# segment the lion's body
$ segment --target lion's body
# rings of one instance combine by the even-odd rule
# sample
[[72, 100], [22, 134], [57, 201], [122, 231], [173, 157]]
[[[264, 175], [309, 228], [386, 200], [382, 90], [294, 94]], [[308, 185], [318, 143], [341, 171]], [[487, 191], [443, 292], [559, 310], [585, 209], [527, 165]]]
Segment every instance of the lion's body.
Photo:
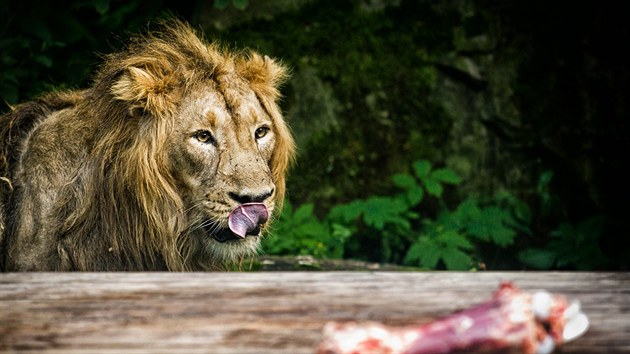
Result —
[[0, 119], [0, 138], [5, 143], [0, 152], [0, 266], [7, 270], [181, 270], [218, 269], [256, 251], [260, 239], [255, 235], [220, 242], [212, 234], [225, 229], [232, 209], [244, 203], [257, 202], [272, 212], [284, 196], [284, 174], [293, 153], [293, 142], [277, 106], [277, 86], [284, 76], [284, 69], [271, 59], [253, 53], [234, 55], [201, 41], [188, 26], [174, 21], [157, 34], [136, 38], [126, 51], [108, 56], [91, 87], [85, 90], [47, 94], [36, 101], [19, 105]]

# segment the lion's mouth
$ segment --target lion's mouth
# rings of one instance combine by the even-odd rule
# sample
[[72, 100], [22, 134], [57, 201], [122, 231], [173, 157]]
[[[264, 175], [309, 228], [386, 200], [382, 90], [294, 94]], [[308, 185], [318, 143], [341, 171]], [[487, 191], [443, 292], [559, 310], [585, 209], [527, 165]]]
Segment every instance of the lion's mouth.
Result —
[[266, 207], [263, 203], [246, 203], [239, 206], [232, 211], [228, 218], [228, 224], [229, 228], [222, 228], [214, 229], [206, 227], [207, 232], [218, 242], [224, 242], [234, 240], [244, 239], [248, 236], [258, 236], [261, 230], [261, 226], [265, 224], [269, 218], [269, 213]]
[[[242, 240], [246, 237], [241, 237], [233, 232], [228, 228], [221, 228], [215, 229], [217, 228], [206, 227], [206, 231], [218, 242], [223, 243], [229, 241], [237, 241]], [[261, 224], [253, 230], [247, 233], [246, 236], [259, 236], [261, 229]]]

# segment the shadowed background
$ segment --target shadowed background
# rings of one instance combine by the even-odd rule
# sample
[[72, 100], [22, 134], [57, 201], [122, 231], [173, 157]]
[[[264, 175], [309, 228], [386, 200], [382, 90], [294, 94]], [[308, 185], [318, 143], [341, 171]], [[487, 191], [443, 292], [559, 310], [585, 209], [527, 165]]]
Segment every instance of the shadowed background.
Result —
[[347, 258], [409, 265], [432, 269], [628, 269], [630, 254], [628, 224], [629, 176], [625, 169], [630, 149], [628, 113], [630, 44], [625, 3], [516, 1], [429, 1], [379, 0], [347, 1], [306, 0], [126, 1], [13, 1], [0, 3], [0, 93], [2, 112], [47, 90], [86, 87], [102, 55], [121, 47], [128, 34], [145, 30], [160, 17], [176, 16], [188, 21], [211, 37], [234, 49], [250, 47], [279, 59], [292, 68], [292, 79], [284, 86], [282, 107], [298, 141], [299, 159], [289, 178], [287, 208], [273, 228], [264, 250], [268, 254], [308, 254], [326, 258]]

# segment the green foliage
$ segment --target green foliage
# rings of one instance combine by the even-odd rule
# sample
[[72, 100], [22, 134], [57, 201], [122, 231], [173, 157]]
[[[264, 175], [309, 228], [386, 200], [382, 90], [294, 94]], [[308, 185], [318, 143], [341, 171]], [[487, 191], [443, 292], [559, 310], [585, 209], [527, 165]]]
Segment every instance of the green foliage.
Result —
[[501, 247], [506, 247], [512, 244], [517, 233], [515, 228], [518, 224], [510, 210], [494, 205], [483, 208], [478, 206], [474, 200], [469, 200], [462, 203], [453, 215], [464, 230], [471, 236], [481, 241], [488, 242], [492, 242]]
[[[477, 268], [476, 264], [488, 264], [487, 254], [500, 254], [500, 261], [520, 262], [523, 266], [538, 269], [595, 269], [604, 264], [605, 258], [598, 244], [603, 222], [603, 217], [591, 218], [577, 224], [562, 223], [549, 234], [549, 242], [543, 247], [527, 247], [518, 253], [517, 261], [512, 255], [518, 239], [521, 244], [534, 236], [531, 227], [533, 219], [531, 210], [525, 202], [508, 192], [500, 192], [490, 198], [467, 198], [451, 209], [446, 206], [442, 198], [446, 185], [457, 186], [462, 180], [449, 168], [434, 169], [427, 160], [418, 160], [411, 165], [412, 174], [404, 173], [395, 174], [391, 179], [400, 192], [387, 196], [372, 196], [365, 199], [359, 199], [333, 207], [322, 220], [315, 216], [313, 204], [306, 204], [293, 211], [290, 204], [286, 206], [281, 218], [272, 231], [273, 235], [267, 245], [267, 252], [277, 254], [310, 254], [320, 257], [340, 258], [349, 256], [380, 261], [402, 263], [429, 269], [468, 270]], [[431, 196], [442, 205], [440, 212], [434, 217], [427, 216], [421, 217], [419, 212], [426, 196]], [[555, 198], [544, 188], [539, 188], [542, 204]], [[542, 173], [540, 185], [548, 185], [553, 173]]]
[[[417, 231], [413, 229], [420, 217], [415, 209], [423, 201], [425, 194], [437, 197], [441, 196], [444, 189], [443, 184], [457, 184], [461, 182], [452, 170], [443, 168], [433, 170], [431, 164], [425, 160], [419, 160], [412, 165], [413, 175], [405, 173], [395, 174], [392, 178], [392, 183], [403, 192], [388, 196], [373, 196], [366, 199], [361, 199], [333, 207], [328, 216], [329, 222], [333, 225], [343, 225], [354, 232], [358, 239], [360, 235], [373, 235], [373, 241], [368, 247], [377, 247], [382, 251], [377, 253], [380, 261], [402, 261], [407, 248], [414, 240], [413, 236]], [[361, 250], [362, 247], [354, 247], [360, 251], [356, 256], [365, 257], [368, 250]]]
[[337, 206], [332, 209], [329, 216], [333, 220], [339, 220], [345, 223], [349, 223], [361, 218], [367, 226], [382, 230], [387, 225], [394, 225], [406, 230], [410, 229], [409, 219], [414, 217], [414, 214], [409, 211], [409, 208], [405, 200], [399, 198], [381, 197], [371, 197], [365, 200], [357, 200], [350, 203]]
[[467, 270], [471, 268], [472, 263], [472, 259], [468, 253], [475, 248], [473, 244], [468, 240], [466, 236], [452, 229], [448, 230], [443, 229], [443, 225], [437, 225], [427, 222], [426, 231], [410, 248], [405, 257], [405, 263], [419, 265], [429, 269], [437, 269], [440, 261], [444, 262], [446, 269], [453, 270]]
[[[602, 232], [605, 216], [598, 215], [576, 223], [562, 222], [545, 235], [543, 239], [543, 245], [534, 245], [524, 248], [518, 252], [518, 258], [525, 266], [540, 270], [555, 269], [568, 269], [589, 270], [598, 269], [605, 266], [608, 261], [600, 246]], [[550, 186], [555, 174], [551, 171], [544, 171], [538, 180], [537, 190], [539, 197], [541, 216], [548, 216], [554, 213], [554, 209], [561, 209], [561, 202], [557, 196], [552, 193]], [[541, 237], [537, 237], [532, 240], [540, 242]]]
[[536, 187], [536, 191], [538, 195], [540, 212], [542, 217], [560, 218], [559, 211], [564, 210], [561, 200], [553, 193], [551, 185], [554, 178], [554, 172], [550, 170], [545, 170], [539, 176]]
[[418, 210], [426, 195], [440, 200], [446, 185], [458, 185], [462, 180], [449, 168], [434, 169], [427, 160], [418, 160], [411, 165], [413, 174], [402, 173], [393, 175], [392, 182], [401, 191], [391, 196], [374, 196], [334, 206], [322, 221], [313, 214], [313, 204], [305, 204], [294, 212], [289, 208], [285, 210], [278, 224], [273, 231], [274, 236], [267, 252], [274, 253], [309, 253], [322, 256], [340, 256], [344, 250], [354, 250], [354, 257], [369, 258], [373, 251], [363, 246], [363, 242], [378, 249], [379, 261], [396, 261], [431, 269], [443, 268], [457, 270], [472, 269], [476, 252], [476, 244], [483, 243], [505, 248], [513, 243], [519, 229], [526, 230], [523, 221], [527, 219], [527, 210], [514, 198], [507, 194], [498, 195], [487, 205], [481, 205], [476, 199], [469, 199], [461, 203], [453, 212], [444, 207], [436, 219], [426, 217], [421, 220]]
[[483, 205], [473, 197], [461, 202], [453, 212], [444, 207], [435, 220], [429, 219], [424, 220], [424, 226], [419, 232], [418, 240], [411, 247], [405, 258], [405, 263], [418, 265], [431, 269], [435, 269], [441, 260], [446, 268], [453, 271], [474, 268], [473, 259], [478, 256], [477, 247], [481, 245], [489, 245], [493, 247], [505, 248], [513, 244], [517, 234], [517, 230], [527, 230], [526, 226], [520, 221], [515, 212], [517, 208], [512, 203], [506, 203], [510, 198], [497, 196]]
[[[169, 16], [163, 7], [166, 0], [147, 1], [143, 0], [135, 0], [120, 2], [105, 0], [82, 0], [78, 1], [47, 1], [34, 3], [30, 1], [6, 1], [0, 3], [0, 83], [0, 102], [13, 104], [33, 98], [44, 91], [85, 86], [92, 75], [96, 64], [99, 60], [97, 53], [112, 52], [112, 45], [121, 44], [112, 39], [112, 34], [122, 35], [124, 31], [134, 32], [143, 27], [151, 20], [160, 17]], [[2, 106], [0, 113], [9, 107]]]
[[412, 164], [416, 177], [421, 181], [427, 193], [436, 197], [441, 197], [443, 190], [442, 184], [451, 184], [458, 185], [462, 180], [456, 175], [454, 171], [445, 168], [433, 170], [429, 162], [425, 160], [419, 160]]
[[328, 258], [341, 258], [343, 255], [343, 245], [346, 239], [349, 235], [349, 231], [344, 229], [340, 225], [330, 229], [327, 224], [320, 221], [318, 217], [314, 214], [314, 205], [309, 203], [302, 205], [294, 210], [290, 202], [286, 201], [280, 219], [273, 225], [269, 237], [265, 242], [266, 247], [265, 251], [271, 254], [283, 255], [288, 254], [312, 255], [317, 257]]
[[599, 237], [601, 233], [604, 219], [600, 216], [596, 216], [585, 220], [575, 225], [568, 223], [562, 223], [554, 230], [550, 233], [549, 242], [542, 248], [527, 248], [519, 252], [518, 257], [525, 264], [536, 269], [568, 269], [589, 270], [596, 269], [605, 264], [605, 258], [599, 245]]

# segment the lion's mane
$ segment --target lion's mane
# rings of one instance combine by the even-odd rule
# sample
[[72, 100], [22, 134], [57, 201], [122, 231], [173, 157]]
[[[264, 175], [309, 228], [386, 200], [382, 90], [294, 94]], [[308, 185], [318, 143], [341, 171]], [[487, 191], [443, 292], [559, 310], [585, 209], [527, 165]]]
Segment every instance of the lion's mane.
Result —
[[[58, 253], [72, 252], [71, 264], [61, 264], [60, 269], [95, 270], [146, 270], [161, 269], [178, 270], [215, 269], [223, 267], [202, 257], [202, 245], [187, 235], [191, 226], [182, 199], [177, 190], [174, 179], [165, 168], [166, 163], [159, 159], [165, 155], [166, 133], [177, 122], [174, 114], [180, 101], [195, 87], [205, 80], [212, 80], [217, 86], [222, 84], [221, 76], [228, 73], [236, 73], [247, 81], [263, 107], [277, 124], [276, 143], [270, 166], [277, 193], [277, 203], [281, 203], [285, 192], [285, 173], [294, 153], [293, 141], [276, 103], [279, 98], [278, 86], [287, 77], [285, 68], [273, 60], [250, 51], [234, 53], [204, 41], [187, 24], [172, 20], [162, 24], [158, 30], [133, 38], [125, 50], [106, 57], [90, 88], [85, 90], [48, 94], [36, 101], [18, 105], [0, 119], [0, 138], [5, 143], [0, 150], [0, 247], [8, 259], [14, 255], [8, 246], [13, 233], [11, 215], [21, 201], [29, 197], [14, 189], [19, 165], [20, 143], [26, 139], [33, 126], [53, 112], [69, 108], [86, 117], [84, 130], [89, 137], [90, 146], [83, 162], [67, 184], [59, 191], [50, 226], [60, 241]], [[94, 249], [107, 249], [118, 257], [99, 256]], [[139, 124], [139, 119], [152, 119], [152, 124]], [[147, 130], [140, 135], [138, 129]]]

